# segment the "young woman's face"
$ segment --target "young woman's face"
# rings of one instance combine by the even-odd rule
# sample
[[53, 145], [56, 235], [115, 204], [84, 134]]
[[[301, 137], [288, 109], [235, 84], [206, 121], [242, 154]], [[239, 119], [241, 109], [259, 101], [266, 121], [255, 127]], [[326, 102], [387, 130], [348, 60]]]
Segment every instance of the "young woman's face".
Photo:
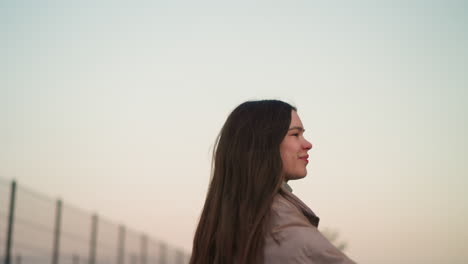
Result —
[[288, 132], [280, 145], [280, 151], [281, 157], [283, 164], [283, 171], [286, 180], [290, 180], [299, 179], [305, 177], [307, 173], [306, 167], [308, 163], [308, 156], [307, 152], [312, 148], [312, 144], [304, 138], [304, 128], [300, 119], [296, 111], [293, 110], [291, 113], [291, 121]]

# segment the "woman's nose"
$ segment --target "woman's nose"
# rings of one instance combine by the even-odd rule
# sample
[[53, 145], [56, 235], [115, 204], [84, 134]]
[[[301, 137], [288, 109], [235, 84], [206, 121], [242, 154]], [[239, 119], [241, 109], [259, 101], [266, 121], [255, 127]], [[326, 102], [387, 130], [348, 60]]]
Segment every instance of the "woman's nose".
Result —
[[305, 140], [304, 149], [308, 150], [312, 149], [313, 146], [309, 141]]

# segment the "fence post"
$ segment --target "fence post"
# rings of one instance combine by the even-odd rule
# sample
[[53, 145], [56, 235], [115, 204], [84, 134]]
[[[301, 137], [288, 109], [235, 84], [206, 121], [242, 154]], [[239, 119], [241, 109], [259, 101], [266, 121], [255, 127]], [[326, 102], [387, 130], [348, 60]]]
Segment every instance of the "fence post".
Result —
[[52, 264], [58, 264], [59, 260], [59, 250], [60, 238], [61, 224], [62, 206], [62, 202], [59, 198], [56, 203], [56, 214], [54, 232], [53, 251], [52, 260]]
[[181, 250], [177, 250], [176, 253], [176, 258], [175, 263], [178, 264], [183, 264], [184, 260], [184, 256], [182, 251]]
[[6, 245], [5, 260], [4, 264], [11, 264], [11, 246], [13, 237], [13, 233], [14, 213], [15, 209], [16, 189], [16, 182], [14, 179], [11, 184], [10, 195], [9, 215], [8, 222], [7, 236]]
[[92, 217], [92, 221], [91, 236], [90, 245], [89, 260], [89, 264], [95, 264], [96, 262], [96, 252], [97, 242], [98, 222], [98, 215], [96, 214], [95, 213]]
[[165, 243], [161, 242], [160, 245], [160, 249], [159, 264], [167, 264], [167, 260], [168, 250], [167, 245]]
[[79, 255], [73, 254], [72, 257], [72, 264], [79, 264], [80, 260], [79, 262]]
[[137, 264], [137, 261], [138, 259], [136, 254], [131, 254], [129, 255], [130, 259], [130, 264]]
[[119, 228], [118, 239], [117, 264], [124, 264], [125, 248], [125, 226], [123, 225], [122, 224]]
[[140, 260], [140, 264], [147, 264], [148, 243], [148, 239], [146, 235], [144, 233], [141, 238], [141, 245]]

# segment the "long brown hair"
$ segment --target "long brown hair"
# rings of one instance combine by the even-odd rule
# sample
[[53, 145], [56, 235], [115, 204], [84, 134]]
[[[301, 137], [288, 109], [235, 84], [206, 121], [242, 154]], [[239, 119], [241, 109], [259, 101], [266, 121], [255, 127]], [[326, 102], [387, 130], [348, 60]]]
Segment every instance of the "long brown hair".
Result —
[[241, 104], [229, 115], [217, 139], [213, 153], [212, 176], [204, 207], [195, 234], [190, 264], [224, 264], [233, 263], [240, 264], [263, 263], [264, 242], [271, 204], [282, 183], [282, 164], [279, 147], [289, 128], [291, 117], [291, 111], [297, 109], [285, 102], [274, 100], [263, 100], [261, 101], [249, 101]]

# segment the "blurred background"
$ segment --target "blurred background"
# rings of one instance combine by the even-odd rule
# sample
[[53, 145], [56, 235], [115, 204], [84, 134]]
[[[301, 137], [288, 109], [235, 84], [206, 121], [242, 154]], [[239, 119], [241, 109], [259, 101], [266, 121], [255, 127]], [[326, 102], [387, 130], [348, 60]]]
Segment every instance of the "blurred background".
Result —
[[[64, 202], [64, 218], [67, 204], [79, 207], [87, 218], [73, 217], [89, 231], [94, 213], [112, 222], [112, 235], [118, 234], [119, 226], [130, 227], [154, 239], [188, 254], [209, 183], [212, 148], [216, 137], [228, 114], [240, 103], [254, 99], [280, 99], [295, 105], [306, 129], [306, 137], [313, 143], [307, 178], [291, 183], [294, 192], [320, 216], [322, 228], [333, 235], [351, 258], [360, 263], [401, 264], [430, 263], [459, 264], [468, 263], [468, 197], [465, 192], [468, 182], [467, 141], [468, 87], [468, 22], [466, 1], [194, 1], [4, 1], [0, 2], [0, 173], [2, 180], [0, 217], [6, 219], [10, 180], [49, 197], [47, 223], [53, 222], [56, 198]], [[0, 256], [5, 255], [6, 220], [0, 220]], [[32, 209], [24, 209], [22, 220], [37, 220], [37, 206], [30, 203]], [[43, 240], [52, 241], [52, 234]]]

